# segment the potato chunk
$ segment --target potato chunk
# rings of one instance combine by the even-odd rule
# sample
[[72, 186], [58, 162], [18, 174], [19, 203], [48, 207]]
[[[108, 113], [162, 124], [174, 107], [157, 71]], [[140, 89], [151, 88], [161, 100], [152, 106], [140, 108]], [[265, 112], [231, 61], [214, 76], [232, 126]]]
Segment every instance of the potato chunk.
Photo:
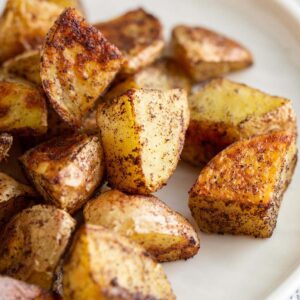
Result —
[[0, 162], [8, 156], [8, 153], [12, 145], [13, 141], [13, 137], [11, 135], [4, 133], [2, 134], [0, 134]]
[[128, 12], [112, 20], [94, 25], [103, 33], [106, 38], [117, 46], [123, 53], [125, 57], [125, 62], [122, 68], [122, 73], [131, 74], [150, 64], [161, 55], [164, 45], [162, 26], [159, 20], [155, 17], [142, 9], [137, 9]]
[[95, 102], [108, 86], [118, 72], [123, 61], [120, 51], [114, 45], [110, 44], [98, 30], [90, 25], [73, 9], [69, 8], [62, 13], [47, 35], [41, 56], [41, 77], [43, 86], [46, 93], [55, 110], [65, 121], [74, 126], [79, 127], [83, 118], [93, 107]]
[[67, 136], [60, 136], [44, 143], [26, 152], [21, 158], [23, 164], [27, 173], [37, 189], [44, 197], [47, 202], [72, 213], [79, 209], [89, 198], [101, 182], [104, 170], [102, 148], [98, 137], [81, 134], [76, 134]]
[[35, 284], [45, 289], [50, 289], [52, 285], [55, 269], [69, 242], [71, 234], [75, 227], [75, 221], [68, 213], [53, 206], [37, 205], [23, 211], [15, 216], [6, 226], [1, 236], [0, 251], [0, 271], [1, 273], [29, 283]]
[[29, 82], [19, 78], [5, 75], [6, 74], [0, 74], [0, 132], [12, 133], [26, 136], [31, 135], [41, 135], [47, 131], [47, 111], [45, 98], [41, 90], [33, 85]]
[[297, 157], [296, 136], [287, 132], [276, 132], [271, 134], [259, 136], [246, 140], [238, 141], [224, 150], [215, 157], [209, 163], [201, 172], [197, 181], [190, 191], [189, 206], [193, 216], [203, 232], [217, 233], [243, 234], [263, 238], [270, 237], [276, 225], [279, 209], [284, 192], [290, 182], [296, 163]]
[[172, 32], [172, 45], [174, 57], [186, 70], [194, 81], [198, 82], [217, 77], [230, 72], [246, 68], [252, 64], [253, 62], [251, 53], [244, 47], [235, 41], [205, 28], [180, 25], [174, 28]]
[[97, 225], [101, 225], [105, 227], [130, 238], [140, 244], [154, 257], [160, 262], [191, 258], [199, 251], [199, 240], [197, 234], [191, 224], [182, 216], [171, 209], [156, 197], [151, 196], [128, 195], [116, 190], [112, 190], [104, 193], [87, 203], [84, 209], [84, 215], [86, 222]]
[[116, 299], [144, 299], [171, 300], [175, 298], [169, 283], [163, 271], [162, 267], [152, 260], [142, 247], [126, 238], [99, 226], [89, 224], [81, 227], [75, 236], [71, 252], [64, 265], [64, 276], [63, 280], [64, 290], [64, 299], [69, 300], [92, 300], [101, 299], [105, 300]]
[[176, 168], [182, 148], [184, 137], [189, 120], [189, 113], [186, 92], [182, 90], [173, 90], [165, 91], [137, 89], [131, 89], [121, 96], [105, 102], [99, 105], [97, 120], [101, 133], [106, 162], [109, 185], [128, 193], [147, 194], [152, 193], [160, 188], [165, 184]]
[[285, 130], [296, 134], [296, 118], [290, 101], [284, 98], [271, 96], [260, 91], [241, 84], [224, 79], [216, 79], [207, 84], [203, 89], [189, 98], [189, 103], [191, 114], [191, 118], [189, 127], [187, 131], [184, 149], [182, 155], [183, 159], [197, 166], [201, 166], [207, 163], [210, 159], [227, 146], [236, 141], [256, 135], [266, 134], [271, 132]]

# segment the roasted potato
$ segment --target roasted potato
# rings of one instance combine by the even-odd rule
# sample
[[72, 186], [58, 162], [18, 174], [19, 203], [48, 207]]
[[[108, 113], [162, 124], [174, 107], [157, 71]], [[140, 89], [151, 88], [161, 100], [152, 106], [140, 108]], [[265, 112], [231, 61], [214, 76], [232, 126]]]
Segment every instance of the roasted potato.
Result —
[[65, 260], [63, 281], [64, 289], [64, 299], [69, 300], [92, 300], [101, 299], [105, 300], [118, 299], [146, 299], [169, 300], [176, 299], [161, 266], [156, 263], [145, 251], [142, 247], [126, 238], [106, 229], [103, 227], [89, 224], [81, 227], [75, 236], [69, 257]]
[[32, 181], [36, 188], [43, 196], [47, 202], [60, 208], [72, 213], [79, 209], [89, 198], [101, 182], [104, 171], [104, 166], [102, 148], [98, 137], [94, 136], [88, 136], [85, 134], [75, 134], [67, 136], [61, 136], [53, 139], [41, 144], [25, 153], [21, 158], [21, 160], [29, 177]]
[[4, 276], [0, 276], [0, 289], [1, 293], [0, 296], [0, 300], [51, 300], [55, 299], [51, 296], [51, 294], [47, 292], [36, 286], [28, 284], [24, 282], [8, 277]]
[[41, 78], [44, 89], [52, 105], [59, 115], [69, 124], [76, 127], [80, 127], [83, 118], [93, 107], [97, 99], [105, 90], [118, 72], [123, 61], [121, 53], [114, 45], [110, 44], [98, 30], [87, 23], [78, 13], [75, 9], [68, 8], [62, 13], [47, 35], [41, 56]]
[[0, 63], [1, 63], [27, 50], [38, 48], [41, 45], [46, 34], [56, 19], [62, 11], [61, 7], [46, 0], [8, 0], [5, 8], [0, 20], [0, 42], [1, 46], [0, 51]]
[[253, 63], [252, 55], [248, 50], [237, 42], [215, 32], [204, 28], [179, 25], [174, 28], [172, 32], [172, 50], [174, 57], [183, 67], [189, 74], [192, 79], [196, 82], [200, 82], [209, 79], [217, 77], [230, 72], [246, 68]]
[[12, 145], [13, 141], [13, 137], [11, 135], [4, 133], [2, 134], [0, 134], [0, 162], [8, 156], [8, 153]]
[[288, 132], [277, 132], [259, 136], [246, 140], [238, 141], [224, 150], [211, 160], [207, 166], [201, 171], [197, 181], [192, 188], [190, 192], [189, 204], [192, 214], [202, 231], [212, 233], [225, 233], [249, 235], [262, 238], [270, 237], [276, 225], [277, 217], [284, 192], [290, 181], [297, 161], [296, 135]]
[[191, 114], [190, 124], [186, 134], [185, 145], [182, 154], [183, 159], [197, 166], [203, 166], [213, 157], [219, 152], [230, 144], [244, 138], [250, 138], [251, 136], [265, 134], [274, 131], [286, 130], [296, 134], [296, 118], [290, 101], [283, 98], [271, 96], [260, 91], [241, 84], [224, 79], [216, 79], [207, 84], [203, 89], [189, 98], [189, 103]]
[[94, 25], [102, 32], [107, 39], [118, 47], [123, 53], [125, 57], [125, 61], [121, 72], [124, 74], [131, 74], [152, 63], [161, 55], [164, 45], [162, 26], [159, 20], [155, 17], [142, 9], [137, 9], [128, 12], [112, 20]]
[[19, 183], [9, 176], [5, 174], [0, 172], [0, 230], [3, 229], [3, 225], [13, 216], [25, 208], [33, 204], [32, 200], [38, 199], [38, 194], [30, 187], [26, 185]]
[[83, 12], [83, 9], [82, 4], [80, 0], [48, 0], [46, 1], [51, 2], [61, 6], [65, 8], [71, 7], [75, 8], [80, 11]]
[[3, 68], [4, 72], [20, 77], [21, 77], [35, 84], [40, 85], [41, 85], [40, 68], [40, 51], [36, 50], [29, 50], [7, 61], [3, 64]]
[[12, 218], [5, 228], [1, 236], [0, 251], [0, 273], [4, 274], [29, 283], [37, 285], [45, 289], [50, 289], [53, 281], [53, 277], [56, 267], [68, 244], [72, 233], [75, 227], [75, 221], [68, 213], [53, 206], [37, 205], [24, 210]]
[[33, 85], [31, 83], [20, 78], [1, 73], [0, 76], [0, 132], [12, 133], [26, 136], [29, 135], [41, 135], [47, 131], [47, 114], [46, 101], [42, 91]]
[[101, 132], [103, 146], [105, 155], [109, 185], [126, 192], [140, 194], [149, 194], [159, 189], [165, 184], [176, 168], [180, 155], [184, 141], [184, 137], [189, 120], [189, 113], [186, 92], [178, 89], [166, 91], [139, 89], [130, 89], [121, 96], [100, 104], [98, 108], [97, 122]]
[[177, 89], [177, 88], [186, 90], [188, 94], [190, 93], [192, 88], [190, 79], [186, 75], [177, 63], [173, 60], [169, 58], [162, 58], [153, 64], [145, 68], [124, 80], [119, 83], [115, 84], [109, 92], [105, 94], [105, 99], [111, 99], [120, 95], [124, 93], [129, 89], [133, 88], [140, 89], [142, 88], [147, 89], [153, 89], [164, 90]]
[[97, 225], [101, 225], [118, 233], [124, 235], [140, 244], [157, 260], [161, 262], [170, 261], [189, 258], [195, 255], [199, 249], [199, 240], [197, 234], [192, 226], [184, 217], [170, 209], [167, 205], [154, 196], [127, 195], [117, 190], [112, 190], [104, 193], [87, 203], [84, 209], [84, 217], [86, 222]]

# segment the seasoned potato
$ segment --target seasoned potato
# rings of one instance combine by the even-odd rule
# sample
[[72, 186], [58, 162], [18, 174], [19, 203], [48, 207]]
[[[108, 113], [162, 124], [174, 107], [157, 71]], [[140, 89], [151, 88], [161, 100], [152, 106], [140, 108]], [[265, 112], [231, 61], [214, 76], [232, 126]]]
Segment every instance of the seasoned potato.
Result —
[[19, 78], [0, 74], [0, 132], [13, 133], [23, 135], [39, 135], [45, 133], [47, 130], [47, 111], [45, 98], [41, 90], [31, 84], [31, 83]]
[[145, 68], [133, 75], [129, 77], [125, 80], [115, 85], [109, 92], [105, 94], [105, 99], [111, 99], [120, 95], [124, 93], [129, 89], [133, 88], [140, 89], [142, 88], [147, 89], [153, 89], [164, 90], [177, 89], [177, 88], [186, 90], [189, 95], [191, 88], [191, 82], [184, 72], [177, 63], [173, 60], [169, 58], [162, 58], [153, 64]]
[[67, 136], [60, 136], [44, 143], [26, 152], [21, 158], [23, 164], [27, 173], [37, 189], [43, 196], [47, 202], [72, 213], [79, 209], [89, 198], [101, 182], [104, 170], [102, 148], [98, 137], [94, 136], [88, 136], [84, 134], [75, 134]]
[[215, 155], [230, 144], [241, 139], [276, 131], [284, 130], [296, 133], [296, 125], [295, 114], [289, 100], [283, 98], [271, 96], [260, 91], [239, 83], [235, 83], [225, 79], [216, 79], [207, 84], [203, 89], [189, 98], [189, 104], [191, 112], [191, 118], [189, 127], [186, 136], [184, 149], [182, 155], [183, 159], [197, 166], [201, 166], [205, 164]]
[[191, 224], [183, 217], [179, 214], [173, 211], [159, 199], [153, 196], [149, 196], [127, 195], [116, 190], [112, 190], [104, 193], [87, 203], [84, 209], [84, 215], [86, 222], [97, 225], [101, 225], [130, 238], [140, 244], [154, 257], [160, 262], [191, 258], [199, 251], [199, 240], [195, 231]]
[[226, 73], [246, 68], [253, 63], [252, 55], [247, 49], [235, 41], [205, 28], [180, 25], [174, 28], [172, 32], [172, 45], [174, 57], [186, 70], [194, 81], [199, 82], [222, 75]]
[[62, 11], [62, 7], [44, 0], [8, 0], [4, 11], [0, 21], [0, 42], [1, 46], [0, 51], [0, 63], [2, 63], [6, 60], [15, 56], [27, 50], [35, 49], [41, 45], [46, 34], [56, 19]]
[[97, 122], [101, 132], [103, 146], [105, 155], [108, 178], [110, 186], [130, 193], [147, 194], [154, 192], [160, 188], [165, 184], [176, 168], [182, 148], [184, 137], [189, 120], [189, 113], [186, 92], [182, 90], [173, 90], [165, 91], [137, 89], [130, 89], [121, 96], [100, 104], [98, 110]]
[[40, 85], [41, 85], [40, 68], [40, 52], [37, 50], [29, 50], [7, 61], [3, 64], [3, 67], [4, 71], [10, 74], [21, 77], [35, 84]]
[[64, 275], [63, 279], [64, 291], [64, 299], [81, 300], [92, 300], [101, 299], [105, 300], [118, 299], [139, 299], [143, 300], [147, 299], [168, 300], [176, 299], [161, 266], [156, 263], [145, 251], [141, 246], [100, 226], [92, 225], [83, 225], [76, 234], [71, 250], [71, 252], [64, 265]]
[[56, 267], [68, 244], [72, 233], [75, 227], [75, 221], [68, 213], [53, 206], [37, 205], [24, 210], [11, 219], [9, 223], [7, 224], [1, 237], [0, 250], [0, 273], [40, 286], [45, 289], [50, 289], [53, 281], [53, 277]]
[[120, 52], [114, 45], [110, 44], [98, 30], [90, 25], [73, 9], [69, 8], [62, 13], [48, 34], [41, 55], [41, 76], [44, 89], [50, 101], [57, 112], [65, 121], [74, 126], [79, 127], [83, 118], [93, 107], [98, 97], [104, 92], [119, 70], [123, 60]]
[[164, 45], [162, 26], [159, 20], [155, 17], [142, 9], [137, 9], [128, 12], [112, 20], [94, 25], [103, 33], [105, 37], [119, 48], [125, 56], [125, 62], [122, 68], [122, 73], [129, 74], [133, 73], [150, 64], [161, 55]]
[[36, 286], [28, 284], [24, 282], [8, 277], [4, 276], [0, 276], [0, 288], [1, 292], [0, 299], [3, 300], [50, 300], [54, 299], [51, 295], [51, 294], [47, 292]]
[[0, 162], [8, 156], [8, 153], [12, 145], [13, 141], [13, 137], [11, 135], [4, 133], [2, 134], [0, 134]]
[[291, 179], [296, 163], [297, 158], [296, 139], [295, 135], [287, 132], [277, 132], [267, 135], [258, 136], [247, 140], [238, 141], [224, 150], [215, 157], [209, 163], [201, 172], [190, 192], [189, 204], [192, 214], [202, 231], [213, 233], [225, 233], [250, 235], [263, 238], [270, 237], [276, 225], [277, 217], [283, 194]]
[[5, 174], [0, 172], [0, 193], [1, 197], [0, 198], [0, 230], [3, 226], [11, 217], [32, 204], [32, 200], [38, 198], [37, 194], [33, 189], [26, 185], [19, 183], [9, 176]]

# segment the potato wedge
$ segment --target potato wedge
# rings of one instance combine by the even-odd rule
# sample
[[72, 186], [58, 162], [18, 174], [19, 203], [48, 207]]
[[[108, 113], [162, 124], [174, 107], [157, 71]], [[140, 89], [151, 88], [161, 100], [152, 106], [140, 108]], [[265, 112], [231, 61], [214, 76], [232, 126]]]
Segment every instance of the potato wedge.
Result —
[[84, 209], [84, 218], [87, 223], [103, 226], [129, 238], [140, 244], [159, 262], [172, 261], [180, 259], [187, 259], [195, 255], [199, 251], [200, 243], [197, 234], [191, 224], [182, 216], [178, 213], [173, 211], [165, 204], [157, 198], [153, 196], [128, 195], [116, 190], [111, 190], [100, 195], [87, 203]]
[[149, 194], [159, 189], [165, 184], [176, 168], [181, 152], [185, 134], [189, 119], [189, 113], [186, 92], [182, 90], [174, 90], [164, 91], [140, 89], [131, 89], [121, 96], [100, 104], [98, 108], [97, 122], [101, 132], [102, 140], [105, 156], [109, 185], [126, 192], [140, 194]]
[[179, 25], [174, 28], [172, 32], [172, 49], [174, 57], [184, 68], [195, 82], [199, 82], [220, 76], [227, 73], [243, 69], [252, 65], [253, 61], [251, 53], [244, 47], [235, 41], [215, 32], [204, 28]]
[[1, 273], [26, 282], [37, 285], [45, 289], [50, 289], [53, 281], [53, 277], [56, 267], [68, 244], [72, 233], [75, 227], [75, 221], [68, 213], [53, 206], [37, 205], [23, 211], [15, 216], [11, 220], [6, 226], [1, 237], [0, 250], [0, 271]]
[[75, 9], [68, 8], [62, 13], [48, 34], [41, 55], [41, 76], [44, 89], [52, 105], [59, 115], [68, 123], [76, 127], [80, 127], [82, 119], [93, 107], [97, 99], [105, 90], [118, 72], [123, 61], [120, 51], [114, 45], [110, 44], [98, 30], [87, 23], [78, 13]]
[[102, 32], [107, 39], [118, 47], [123, 53], [125, 57], [125, 61], [121, 72], [124, 74], [131, 74], [152, 63], [161, 55], [164, 45], [162, 26], [159, 20], [154, 16], [141, 9], [137, 9], [128, 12], [116, 18], [106, 22], [96, 24], [95, 26]]
[[72, 213], [79, 209], [89, 198], [101, 182], [103, 176], [104, 170], [103, 156], [101, 144], [98, 137], [94, 136], [88, 136], [84, 134], [75, 134], [67, 136], [60, 136], [44, 143], [26, 152], [20, 159], [24, 166], [26, 171], [36, 188], [43, 196], [48, 203]]
[[4, 133], [2, 134], [0, 134], [0, 162], [8, 156], [8, 153], [12, 145], [13, 141], [13, 137], [11, 135]]
[[142, 247], [126, 238], [104, 228], [104, 227], [88, 224], [81, 227], [75, 236], [70, 254], [64, 265], [64, 276], [63, 280], [64, 290], [64, 299], [69, 300], [92, 300], [101, 299], [105, 300], [118, 299], [142, 299], [140, 300], [153, 299], [169, 300], [176, 299], [161, 266], [156, 263], [145, 251]]
[[9, 76], [5, 74], [0, 74], [0, 132], [12, 133], [26, 136], [31, 135], [39, 135], [44, 134], [47, 130], [47, 115], [46, 100], [42, 91], [38, 88], [29, 82], [17, 77]]
[[213, 157], [219, 152], [235, 141], [257, 135], [266, 134], [270, 132], [285, 130], [296, 134], [296, 118], [290, 101], [284, 98], [271, 96], [253, 88], [224, 79], [216, 79], [207, 84], [203, 89], [189, 98], [189, 104], [191, 112], [191, 118], [189, 127], [186, 136], [184, 149], [182, 153], [182, 158], [187, 161], [197, 166], [203, 166]]
[[28, 284], [24, 282], [8, 277], [4, 276], [0, 276], [0, 288], [1, 292], [0, 299], [3, 300], [51, 300], [55, 299], [51, 296], [51, 294], [47, 292], [36, 286]]
[[192, 214], [202, 231], [213, 233], [224, 233], [250, 235], [262, 238], [270, 237], [276, 225], [277, 218], [283, 194], [291, 180], [297, 158], [296, 135], [286, 132], [276, 132], [268, 135], [264, 135], [236, 142], [224, 150], [215, 157], [209, 163], [201, 172], [190, 192], [189, 204]]
[[3, 225], [14, 215], [18, 213], [25, 208], [32, 205], [34, 200], [39, 197], [37, 193], [30, 187], [26, 185], [20, 183], [15, 180], [9, 176], [5, 174], [0, 172], [0, 230], [3, 229]]
[[46, 34], [56, 19], [62, 11], [62, 7], [44, 0], [8, 0], [5, 8], [0, 20], [0, 42], [1, 46], [0, 51], [0, 63], [1, 63], [27, 50], [38, 48], [41, 45]]

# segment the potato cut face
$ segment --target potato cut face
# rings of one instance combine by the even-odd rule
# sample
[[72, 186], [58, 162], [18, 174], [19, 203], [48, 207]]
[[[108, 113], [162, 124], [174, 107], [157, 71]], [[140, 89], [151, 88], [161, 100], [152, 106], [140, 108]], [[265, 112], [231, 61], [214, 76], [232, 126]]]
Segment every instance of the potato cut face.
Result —
[[154, 192], [160, 188], [165, 184], [176, 168], [184, 141], [184, 137], [189, 120], [189, 113], [187, 101], [186, 92], [182, 90], [174, 90], [164, 91], [140, 89], [131, 89], [119, 97], [101, 104], [98, 109], [98, 115], [97, 120], [101, 133], [106, 162], [109, 184], [114, 187], [130, 193], [147, 194]]
[[51, 26], [62, 11], [61, 7], [45, 0], [8, 0], [5, 8], [0, 20], [0, 42], [1, 46], [0, 53], [0, 63], [1, 63], [27, 50], [38, 48], [43, 42], [43, 40]]
[[192, 214], [202, 231], [213, 233], [225, 233], [250, 235], [265, 238], [271, 236], [276, 224], [279, 209], [283, 195], [290, 181], [296, 164], [297, 156], [296, 139], [295, 135], [287, 132], [276, 132], [271, 134], [259, 136], [246, 140], [238, 141], [224, 150], [211, 160], [207, 166], [201, 171], [197, 181], [192, 188], [190, 192], [189, 204]]
[[21, 161], [24, 165], [25, 169], [36, 188], [43, 196], [47, 202], [72, 213], [79, 209], [89, 198], [101, 182], [104, 171], [103, 154], [101, 144], [98, 137], [94, 136], [88, 136], [84, 134], [75, 134], [67, 136], [60, 136], [44, 143], [28, 151], [21, 157]]
[[23, 211], [15, 216], [6, 226], [2, 234], [0, 246], [0, 271], [1, 273], [32, 284], [35, 284], [45, 289], [51, 289], [54, 274], [56, 267], [68, 244], [71, 234], [75, 227], [75, 221], [68, 213], [53, 206], [37, 205]]
[[112, 190], [102, 194], [87, 203], [84, 209], [84, 217], [87, 223], [103, 226], [129, 238], [140, 244], [154, 257], [161, 262], [189, 258], [197, 253], [199, 249], [199, 240], [197, 234], [191, 224], [182, 216], [171, 209], [156, 197], [152, 196], [127, 195], [117, 190]]
[[204, 86], [204, 88], [197, 93], [189, 97], [189, 103], [191, 114], [191, 119], [189, 127], [187, 131], [184, 149], [182, 155], [183, 159], [197, 166], [202, 166], [208, 162], [216, 154], [235, 141], [257, 135], [266, 134], [275, 131], [289, 131], [296, 134], [296, 117], [290, 101], [284, 98], [272, 96], [250, 87], [224, 79], [216, 79]]
[[47, 130], [47, 111], [45, 98], [43, 92], [38, 88], [29, 82], [19, 78], [2, 74], [0, 74], [0, 132], [12, 133], [14, 134], [27, 136], [30, 135], [39, 135], [44, 134]]
[[172, 32], [172, 42], [173, 54], [176, 59], [186, 70], [194, 81], [198, 82], [217, 77], [230, 72], [246, 68], [253, 63], [252, 55], [247, 49], [235, 41], [217, 33], [207, 29], [199, 27], [194, 27], [179, 25], [174, 28]]
[[83, 118], [93, 107], [97, 99], [105, 90], [118, 72], [123, 61], [121, 53], [115, 46], [109, 43], [99, 31], [84, 20], [75, 9], [68, 8], [64, 11], [57, 20], [47, 35], [45, 43], [42, 50], [41, 59], [41, 78], [44, 89], [53, 107], [62, 118], [71, 125], [79, 128]]
[[4, 133], [2, 134], [0, 134], [0, 162], [8, 156], [8, 153], [12, 145], [13, 141], [13, 137], [11, 135]]
[[104, 228], [105, 227], [88, 224], [81, 227], [75, 237], [69, 256], [65, 262], [64, 267], [64, 275], [63, 282], [65, 299], [79, 300], [84, 299], [90, 300], [97, 299], [162, 299], [167, 300], [176, 299], [161, 266], [156, 263], [145, 251], [142, 247], [126, 238]]
[[160, 21], [154, 16], [141, 9], [136, 9], [107, 22], [99, 23], [95, 25], [104, 35], [107, 39], [118, 47], [123, 53], [125, 57], [125, 62], [122, 68], [122, 73], [131, 74], [152, 63], [160, 56], [164, 46], [162, 27]]

